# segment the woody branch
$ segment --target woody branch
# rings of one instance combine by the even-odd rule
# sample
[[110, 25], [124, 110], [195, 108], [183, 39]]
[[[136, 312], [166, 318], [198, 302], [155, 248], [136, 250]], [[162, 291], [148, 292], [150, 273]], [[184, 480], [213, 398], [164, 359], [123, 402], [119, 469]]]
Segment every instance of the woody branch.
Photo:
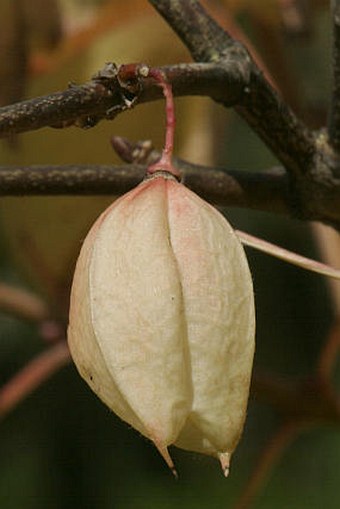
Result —
[[[234, 106], [239, 113], [259, 135], [282, 163], [288, 177], [282, 173], [282, 192], [276, 194], [281, 204], [270, 209], [275, 212], [284, 203], [284, 207], [292, 216], [307, 220], [320, 220], [340, 230], [340, 177], [337, 159], [324, 133], [309, 130], [290, 109], [266, 80], [244, 46], [230, 37], [204, 10], [198, 1], [192, 0], [185, 2], [178, 0], [151, 0], [149, 1], [174, 29], [198, 63], [177, 65], [160, 69], [172, 85], [175, 95], [206, 95], [227, 107]], [[0, 137], [47, 126], [64, 127], [75, 125], [82, 127], [91, 127], [103, 118], [112, 119], [128, 107], [159, 98], [161, 92], [152, 79], [140, 76], [130, 83], [119, 81], [119, 71], [112, 65], [100, 72], [84, 85], [72, 86], [67, 90], [0, 109]], [[55, 187], [50, 173], [40, 174], [40, 183], [45, 179], [45, 193], [49, 193], [50, 186]], [[72, 177], [64, 172], [65, 186], [73, 189], [73, 193], [85, 192], [71, 183]], [[238, 196], [233, 199], [236, 187], [225, 191], [231, 199], [228, 205], [241, 203]], [[97, 181], [94, 174], [96, 166], [88, 169], [93, 174], [92, 189], [96, 193]], [[258, 175], [259, 188], [264, 189], [266, 176]], [[24, 178], [21, 192], [34, 193], [27, 185]], [[238, 178], [244, 182], [254, 179], [248, 173]], [[87, 180], [80, 168], [76, 180]], [[252, 207], [249, 195], [242, 205]], [[256, 207], [268, 211], [268, 202]], [[206, 180], [212, 177], [206, 170]], [[287, 184], [289, 189], [289, 199], [287, 204]], [[4, 172], [8, 174], [11, 170], [5, 167]], [[268, 196], [268, 192], [263, 192], [261, 197]], [[236, 182], [232, 179], [228, 179], [228, 184]], [[98, 175], [98, 180], [102, 180], [102, 174]]]

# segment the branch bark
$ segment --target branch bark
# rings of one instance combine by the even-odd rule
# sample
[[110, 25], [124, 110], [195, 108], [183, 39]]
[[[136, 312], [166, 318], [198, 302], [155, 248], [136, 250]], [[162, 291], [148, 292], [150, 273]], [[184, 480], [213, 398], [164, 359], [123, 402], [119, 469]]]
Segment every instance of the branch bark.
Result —
[[[18, 167], [0, 167], [0, 196], [41, 195], [94, 195], [121, 195], [134, 187], [143, 179], [148, 165], [132, 164], [119, 166], [91, 165], [40, 166]], [[282, 168], [275, 168], [259, 173], [226, 170], [196, 165], [177, 159], [175, 163], [181, 174], [186, 185], [198, 194], [218, 206], [236, 206], [290, 215], [294, 215], [294, 208], [289, 201], [289, 192], [286, 174]]]
[[[277, 205], [270, 198], [273, 182], [267, 179], [268, 191], [265, 191], [263, 176], [257, 182], [258, 187], [254, 188], [254, 177], [234, 175], [238, 185], [242, 181], [242, 193], [236, 191], [232, 180], [224, 181], [232, 190], [223, 189], [223, 204], [247, 206], [263, 210], [284, 211], [302, 219], [319, 220], [340, 230], [340, 171], [339, 160], [329, 144], [327, 135], [309, 130], [295, 115], [266, 80], [244, 46], [234, 40], [206, 13], [197, 0], [150, 0], [150, 2], [174, 29], [199, 63], [170, 66], [161, 69], [173, 87], [175, 95], [207, 95], [226, 106], [236, 106], [237, 110], [273, 151], [284, 166], [288, 176], [281, 191], [273, 195], [279, 200]], [[141, 74], [126, 82], [120, 78], [119, 69], [113, 64], [109, 64], [87, 83], [79, 86], [72, 86], [67, 90], [0, 109], [0, 137], [48, 126], [61, 127], [72, 125], [89, 128], [103, 118], [111, 119], [128, 108], [140, 103], [160, 98], [161, 91], [153, 79]], [[68, 175], [70, 182], [68, 187], [62, 176], [58, 185], [58, 176], [51, 178], [51, 171], [38, 176], [33, 167], [25, 177], [21, 172], [24, 192], [49, 193], [74, 192], [89, 193], [88, 186], [91, 181], [92, 193], [100, 192], [103, 179], [101, 168], [97, 176], [80, 171], [76, 176], [74, 166]], [[7, 182], [2, 193], [14, 193], [17, 185], [15, 174], [19, 175], [22, 169], [13, 170], [13, 185], [9, 184], [9, 168], [4, 168]], [[259, 198], [252, 198], [245, 190], [246, 183], [251, 183], [251, 190], [260, 194]], [[221, 191], [211, 189], [214, 203], [219, 203], [215, 196]], [[202, 188], [201, 196], [206, 196], [206, 191]], [[124, 172], [119, 178], [126, 179]], [[84, 182], [74, 183], [81, 178]], [[227, 195], [231, 201], [225, 202]], [[126, 189], [124, 183], [119, 187]], [[36, 175], [31, 179], [32, 171]], [[286, 194], [287, 186], [290, 198]]]
[[306, 170], [312, 163], [316, 150], [314, 135], [294, 114], [264, 77], [262, 72], [257, 66], [244, 46], [236, 41], [213, 20], [203, 8], [197, 0], [148, 0], [174, 30], [189, 50], [194, 60], [204, 62], [227, 62], [239, 67], [239, 72], [243, 82], [243, 92], [237, 111], [260, 136], [284, 165], [291, 176], [298, 176], [304, 174]]
[[[73, 125], [84, 128], [89, 128], [95, 125], [102, 119], [112, 119], [120, 113], [138, 103], [147, 102], [162, 98], [162, 93], [159, 87], [152, 78], [137, 79], [134, 88], [127, 89], [118, 81], [118, 69], [112, 64], [108, 64], [104, 69], [100, 71], [88, 82], [81, 85], [70, 85], [67, 90], [36, 98], [0, 108], [0, 138], [45, 127], [54, 127], [61, 128]], [[223, 99], [224, 103], [230, 106], [236, 104], [242, 95], [243, 83], [239, 74], [239, 68], [233, 61], [225, 65], [214, 63], [182, 64], [160, 68], [167, 79], [172, 84], [174, 95], [180, 96], [191, 95], [198, 95], [209, 96], [218, 100]]]
[[196, 0], [148, 0], [174, 30], [188, 48], [195, 60], [234, 63], [239, 66], [240, 74], [243, 78], [243, 93], [236, 108], [238, 112], [264, 141], [284, 166], [289, 176], [291, 197], [298, 217], [307, 218], [313, 217], [340, 230], [340, 166], [323, 132], [319, 133], [308, 129], [292, 111], [267, 81], [243, 45], [236, 41], [214, 21]]

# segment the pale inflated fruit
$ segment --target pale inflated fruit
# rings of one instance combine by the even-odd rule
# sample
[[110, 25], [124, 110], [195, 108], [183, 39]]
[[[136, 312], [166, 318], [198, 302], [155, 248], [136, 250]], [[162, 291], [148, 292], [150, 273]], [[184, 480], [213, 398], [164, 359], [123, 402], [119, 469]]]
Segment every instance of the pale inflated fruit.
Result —
[[174, 468], [167, 449], [169, 444], [218, 457], [227, 475], [230, 456], [238, 443], [245, 417], [254, 349], [254, 307], [252, 281], [244, 251], [230, 225], [219, 212], [188, 189], [168, 173], [157, 172], [111, 205], [97, 220], [85, 240], [77, 263], [72, 290], [68, 338], [72, 356], [81, 375], [100, 398], [122, 419], [153, 441], [171, 468]]

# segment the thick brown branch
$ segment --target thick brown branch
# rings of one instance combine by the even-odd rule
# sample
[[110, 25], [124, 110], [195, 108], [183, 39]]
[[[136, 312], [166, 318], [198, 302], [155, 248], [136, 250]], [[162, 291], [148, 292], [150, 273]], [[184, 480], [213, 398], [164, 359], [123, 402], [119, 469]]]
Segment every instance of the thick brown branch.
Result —
[[[90, 81], [82, 85], [71, 85], [67, 90], [36, 98], [0, 108], [0, 138], [7, 136], [48, 126], [57, 127], [66, 127], [72, 125], [87, 128], [94, 126], [101, 119], [112, 119], [118, 114], [135, 104], [159, 99], [162, 95], [161, 91], [153, 79], [147, 78], [139, 81], [133, 91], [125, 89], [117, 78], [117, 70], [113, 64], [109, 64]], [[244, 85], [239, 74], [239, 67], [231, 62], [226, 65], [214, 64], [183, 64], [161, 68], [168, 80], [172, 83], [174, 94], [179, 96], [190, 95], [201, 95], [223, 100], [228, 105], [235, 105], [240, 99]]]
[[[296, 210], [296, 216], [307, 219], [312, 217], [340, 230], [340, 174], [339, 163], [330, 149], [326, 136], [307, 129], [267, 81], [243, 45], [232, 39], [205, 11], [197, 0], [148, 0], [177, 33], [183, 42], [187, 46], [195, 60], [208, 61], [238, 65], [244, 86], [243, 93], [236, 107], [238, 112], [259, 135], [283, 164], [290, 178], [290, 194]], [[223, 95], [218, 100], [223, 103]], [[207, 44], [208, 50], [204, 49]]]
[[231, 49], [235, 46], [235, 42], [228, 33], [219, 26], [206, 12], [197, 0], [148, 0], [176, 33], [189, 50], [195, 61], [206, 61], [216, 62], [221, 59], [226, 50]]
[[113, 96], [113, 92], [99, 83], [93, 82], [89, 82], [79, 86], [72, 86], [65, 91], [53, 93], [53, 94], [36, 98], [0, 108], [0, 137], [38, 129], [46, 126], [63, 127], [77, 123], [83, 127], [90, 126], [91, 115], [98, 115], [101, 111], [105, 112], [112, 104], [122, 104], [122, 99], [117, 96]]
[[6, 166], [0, 167], [0, 195], [5, 196], [36, 195], [90, 195], [121, 194], [129, 190], [140, 182], [144, 178], [146, 167], [135, 165], [131, 166], [127, 165], [118, 167], [101, 165], [72, 165], [54, 166], [34, 165], [25, 167], [16, 167]]
[[[195, 0], [184, 2], [176, 0], [149, 0], [177, 31], [196, 59], [206, 59], [206, 63], [186, 64], [162, 68], [176, 95], [207, 95], [227, 106], [236, 105], [238, 110], [284, 164], [290, 179], [289, 185], [290, 201], [281, 192], [270, 201], [271, 186], [266, 193], [261, 176], [261, 189], [255, 189], [262, 194], [258, 200], [242, 193], [228, 192], [229, 204], [247, 206], [269, 210], [269, 198], [271, 211], [287, 210], [298, 218], [319, 220], [340, 229], [340, 178], [339, 165], [322, 133], [318, 136], [306, 129], [268, 83], [243, 46], [236, 42], [213, 21]], [[78, 86], [72, 86], [66, 91], [35, 99], [0, 109], [0, 137], [46, 126], [60, 126], [75, 125], [90, 127], [103, 118], [111, 118], [135, 104], [160, 98], [161, 91], [153, 79], [144, 74], [136, 75], [131, 84], [120, 79], [119, 70], [113, 64], [109, 64], [88, 83]], [[59, 175], [52, 180], [47, 174], [32, 178], [21, 174], [28, 192], [45, 193], [64, 193], [69, 185], [72, 192], [93, 193], [101, 192], [102, 176], [68, 174], [71, 183], [59, 182]], [[2, 194], [17, 192], [15, 181], [10, 187], [8, 178]], [[74, 184], [78, 178], [85, 179], [83, 183]], [[124, 182], [120, 187], [125, 190], [124, 183], [125, 175], [120, 175]], [[92, 190], [87, 187], [91, 180]], [[248, 182], [253, 177], [246, 176]]]
[[289, 173], [296, 178], [305, 173], [312, 165], [316, 150], [314, 136], [294, 114], [268, 82], [247, 51], [239, 42], [235, 41], [210, 17], [197, 0], [191, 0], [184, 2], [180, 0], [150, 0], [150, 2], [176, 32], [187, 47], [196, 61], [211, 62], [229, 62], [239, 66], [239, 72], [245, 87], [243, 96], [237, 110], [273, 151], [283, 164]]
[[[113, 166], [94, 166], [82, 165], [13, 167], [0, 167], [0, 195], [63, 195], [67, 194], [76, 195], [110, 194], [119, 195], [129, 190], [143, 180], [147, 166], [134, 164], [117, 167]], [[227, 172], [221, 169], [204, 167], [177, 160], [176, 165], [180, 170], [186, 185], [203, 197], [216, 205], [244, 207], [266, 211], [288, 214], [294, 214], [289, 202], [286, 176], [282, 169], [274, 169], [260, 173], [231, 171]]]

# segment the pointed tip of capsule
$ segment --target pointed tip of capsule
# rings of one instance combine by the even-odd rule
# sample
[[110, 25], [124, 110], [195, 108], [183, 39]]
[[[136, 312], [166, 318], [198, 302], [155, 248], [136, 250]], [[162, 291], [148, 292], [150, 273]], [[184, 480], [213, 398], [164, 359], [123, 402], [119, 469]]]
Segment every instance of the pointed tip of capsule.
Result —
[[167, 464], [173, 475], [174, 475], [175, 479], [178, 479], [178, 473], [176, 469], [172, 459], [169, 453], [167, 446], [159, 442], [154, 441], [155, 445], [157, 448], [159, 452]]
[[223, 452], [225, 453], [218, 453], [218, 458], [220, 462], [223, 473], [226, 478], [229, 476], [230, 468], [230, 464], [231, 454], [227, 452]]
[[179, 476], [178, 477], [178, 473], [174, 465], [172, 468], [170, 466], [171, 470], [171, 471], [176, 480], [178, 480]]

